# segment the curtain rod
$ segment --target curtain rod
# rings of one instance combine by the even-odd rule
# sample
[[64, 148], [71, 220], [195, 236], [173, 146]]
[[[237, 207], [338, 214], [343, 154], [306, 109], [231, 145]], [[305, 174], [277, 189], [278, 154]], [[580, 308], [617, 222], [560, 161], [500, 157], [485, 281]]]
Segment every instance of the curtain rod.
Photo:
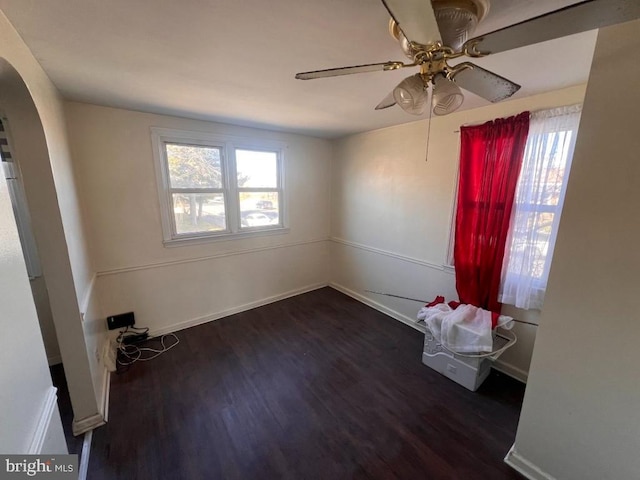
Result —
[[[566, 108], [572, 108], [578, 111], [582, 111], [583, 103], [574, 103], [576, 104], [563, 105], [555, 107], [551, 107], [534, 110], [530, 110], [531, 115], [532, 114], [547, 110], [551, 111], [552, 110]], [[462, 124], [460, 127], [478, 126], [490, 120], [486, 120], [484, 121], [473, 122]], [[458, 129], [453, 131], [453, 133], [460, 133], [460, 129]]]

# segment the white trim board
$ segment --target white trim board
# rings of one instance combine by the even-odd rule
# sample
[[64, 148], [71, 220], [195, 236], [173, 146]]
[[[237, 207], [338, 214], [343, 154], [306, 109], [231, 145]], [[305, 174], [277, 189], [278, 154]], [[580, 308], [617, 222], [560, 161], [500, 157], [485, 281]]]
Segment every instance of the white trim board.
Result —
[[81, 308], [80, 308], [83, 320], [84, 320], [84, 315], [87, 311], [92, 294], [95, 286], [97, 276], [98, 275], [94, 273], [87, 288], [86, 289], [82, 298], [81, 304]]
[[107, 423], [109, 410], [110, 382], [110, 373], [105, 367], [103, 377], [103, 393], [99, 403], [100, 412], [85, 418], [79, 420], [73, 419], [72, 426], [72, 432], [74, 436], [77, 436], [90, 431]]
[[106, 424], [106, 420], [101, 413], [97, 413], [79, 420], [74, 419], [72, 423], [72, 432], [74, 436], [78, 436]]
[[225, 310], [204, 316], [182, 321], [169, 326], [151, 330], [149, 333], [153, 337], [176, 332], [188, 328], [206, 323], [272, 303], [309, 292], [322, 288], [327, 287], [327, 283], [322, 282], [306, 286], [252, 302], [247, 303]]
[[369, 298], [342, 285], [334, 282], [330, 282], [329, 286], [362, 303], [372, 308], [421, 332], [421, 333], [425, 333], [426, 327], [422, 324], [417, 323], [417, 321], [412, 319]]
[[47, 434], [49, 430], [54, 411], [57, 407], [57, 388], [52, 386], [47, 391], [36, 427], [35, 431], [26, 454], [36, 455], [41, 453]]
[[92, 435], [93, 431], [91, 430], [84, 434], [82, 449], [80, 457], [80, 463], [78, 469], [78, 480], [86, 480], [87, 478], [89, 463], [91, 446], [92, 442]]
[[492, 368], [514, 379], [526, 384], [528, 380], [528, 372], [527, 372], [508, 363], [501, 361], [499, 357], [492, 365]]
[[330, 237], [330, 241], [340, 244], [366, 251], [382, 255], [403, 261], [427, 267], [439, 271], [452, 275], [456, 272], [450, 266], [437, 264], [416, 258], [399, 254], [394, 252], [350, 241], [336, 237]]
[[62, 363], [62, 360], [61, 355], [53, 355], [55, 356], [47, 357], [48, 364], [50, 367]]
[[530, 480], [556, 480], [556, 478], [552, 476], [519, 454], [513, 445], [505, 457], [504, 462]]
[[[421, 323], [419, 323], [411, 318], [406, 316], [367, 297], [344, 286], [334, 282], [330, 282], [329, 286], [359, 301], [364, 304], [369, 306], [425, 334], [426, 327]], [[510, 364], [498, 360], [492, 364], [492, 368], [523, 383], [527, 383], [528, 373]]]
[[101, 402], [99, 406], [101, 410], [102, 415], [105, 422], [108, 422], [109, 409], [110, 389], [110, 378], [111, 372], [105, 368], [104, 368], [102, 396]]
[[254, 253], [271, 250], [293, 247], [325, 242], [329, 241], [329, 237], [322, 238], [260, 247], [244, 249], [220, 253], [213, 255], [176, 260], [148, 264], [136, 265], [128, 267], [118, 268], [101, 271], [96, 274], [98, 277], [142, 270], [152, 269], [172, 266], [181, 264], [194, 263], [221, 258]]

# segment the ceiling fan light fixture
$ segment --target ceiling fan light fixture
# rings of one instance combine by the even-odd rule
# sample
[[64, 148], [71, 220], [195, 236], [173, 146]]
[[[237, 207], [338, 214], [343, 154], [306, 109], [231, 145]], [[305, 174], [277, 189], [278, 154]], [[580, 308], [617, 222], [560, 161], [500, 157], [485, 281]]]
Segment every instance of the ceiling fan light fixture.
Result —
[[393, 96], [397, 104], [406, 112], [415, 115], [420, 115], [426, 112], [428, 95], [427, 87], [421, 77], [419, 73], [406, 78], [395, 87], [393, 91]]
[[489, 8], [489, 0], [432, 0], [434, 11], [440, 30], [444, 44], [456, 50], [458, 50], [474, 32], [478, 24], [485, 16]]
[[433, 107], [433, 113], [436, 115], [441, 116], [449, 114], [457, 110], [462, 104], [464, 100], [464, 96], [458, 86], [451, 80], [447, 78], [442, 74], [438, 74], [434, 79], [434, 87], [432, 99]]

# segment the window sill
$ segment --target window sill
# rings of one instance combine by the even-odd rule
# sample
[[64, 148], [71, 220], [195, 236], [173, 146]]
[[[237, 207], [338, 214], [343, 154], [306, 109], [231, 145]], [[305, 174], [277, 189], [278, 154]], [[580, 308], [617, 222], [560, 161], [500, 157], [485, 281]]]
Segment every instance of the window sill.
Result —
[[209, 235], [195, 236], [183, 238], [167, 239], [163, 240], [163, 245], [167, 248], [172, 248], [184, 246], [212, 243], [218, 242], [231, 241], [248, 238], [267, 236], [288, 234], [291, 230], [287, 227], [279, 227], [275, 228], [270, 228], [232, 233], [228, 233], [213, 235]]

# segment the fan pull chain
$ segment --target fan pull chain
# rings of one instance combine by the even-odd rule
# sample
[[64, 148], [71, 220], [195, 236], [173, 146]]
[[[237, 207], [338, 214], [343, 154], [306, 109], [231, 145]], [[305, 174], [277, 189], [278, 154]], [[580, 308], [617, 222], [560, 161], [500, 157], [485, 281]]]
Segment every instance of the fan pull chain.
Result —
[[434, 105], [433, 104], [433, 92], [430, 92], [430, 104], [428, 120], [427, 138], [426, 147], [426, 153], [425, 162], [428, 162], [429, 154], [430, 138], [432, 115]]

